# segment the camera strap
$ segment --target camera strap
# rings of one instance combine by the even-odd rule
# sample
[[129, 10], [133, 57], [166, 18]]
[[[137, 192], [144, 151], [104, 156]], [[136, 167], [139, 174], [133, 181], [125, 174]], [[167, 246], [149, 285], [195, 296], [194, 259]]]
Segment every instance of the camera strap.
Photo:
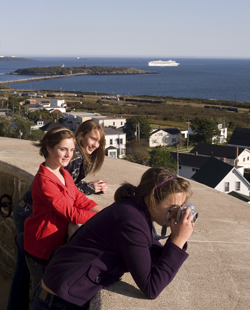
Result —
[[164, 223], [161, 230], [161, 236], [157, 234], [154, 224], [152, 222], [152, 234], [153, 238], [157, 240], [164, 239], [168, 238], [170, 235], [167, 235], [166, 237], [167, 229], [167, 221], [168, 217], [176, 206], [175, 204], [174, 206], [172, 206], [165, 217]]

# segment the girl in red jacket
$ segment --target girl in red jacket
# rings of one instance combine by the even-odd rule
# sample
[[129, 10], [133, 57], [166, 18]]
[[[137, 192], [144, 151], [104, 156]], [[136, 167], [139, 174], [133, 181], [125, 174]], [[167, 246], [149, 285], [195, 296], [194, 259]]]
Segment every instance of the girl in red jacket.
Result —
[[40, 142], [34, 145], [40, 148], [40, 155], [44, 156], [45, 162], [41, 164], [39, 169], [34, 179], [32, 187], [33, 211], [32, 215], [25, 220], [24, 227], [24, 250], [28, 253], [26, 257], [32, 280], [33, 290], [37, 285], [41, 278], [44, 266], [53, 250], [65, 243], [67, 236], [68, 223], [83, 224], [103, 208], [88, 198], [81, 192], [77, 188], [70, 174], [64, 169], [69, 163], [75, 152], [75, 142], [74, 135], [69, 129], [62, 127], [57, 127], [48, 131]]

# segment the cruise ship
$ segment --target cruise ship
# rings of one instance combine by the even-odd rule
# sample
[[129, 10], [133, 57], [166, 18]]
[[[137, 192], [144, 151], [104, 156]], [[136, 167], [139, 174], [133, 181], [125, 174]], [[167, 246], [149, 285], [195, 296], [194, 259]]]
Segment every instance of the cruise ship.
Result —
[[177, 63], [176, 61], [170, 60], [166, 61], [158, 60], [154, 60], [156, 61], [152, 61], [148, 62], [148, 66], [159, 66], [163, 67], [168, 66], [177, 66], [181, 63]]

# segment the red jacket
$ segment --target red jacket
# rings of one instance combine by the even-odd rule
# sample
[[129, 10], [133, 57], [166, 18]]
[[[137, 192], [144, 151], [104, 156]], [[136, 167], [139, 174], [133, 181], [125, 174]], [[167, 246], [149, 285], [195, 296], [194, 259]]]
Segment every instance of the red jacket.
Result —
[[54, 249], [64, 244], [66, 240], [68, 225], [70, 222], [79, 224], [83, 224], [97, 213], [90, 211], [89, 210], [98, 204], [91, 200], [78, 190], [70, 174], [65, 169], [61, 169], [66, 185], [63, 185], [57, 177], [48, 169], [42, 163], [33, 181], [32, 189], [33, 209], [33, 214], [24, 221], [24, 249], [29, 253], [39, 258], [47, 260]]

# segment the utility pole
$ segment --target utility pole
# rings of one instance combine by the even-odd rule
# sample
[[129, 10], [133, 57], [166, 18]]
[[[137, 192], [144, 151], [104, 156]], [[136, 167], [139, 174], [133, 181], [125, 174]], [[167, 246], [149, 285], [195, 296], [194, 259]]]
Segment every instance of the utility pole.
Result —
[[179, 175], [179, 156], [178, 143], [177, 146], [177, 175]]
[[187, 122], [188, 123], [188, 127], [187, 138], [187, 144], [186, 149], [188, 149], [189, 139], [189, 118]]
[[136, 128], [136, 133], [135, 131], [136, 139], [140, 140], [140, 123], [139, 122], [135, 124]]

